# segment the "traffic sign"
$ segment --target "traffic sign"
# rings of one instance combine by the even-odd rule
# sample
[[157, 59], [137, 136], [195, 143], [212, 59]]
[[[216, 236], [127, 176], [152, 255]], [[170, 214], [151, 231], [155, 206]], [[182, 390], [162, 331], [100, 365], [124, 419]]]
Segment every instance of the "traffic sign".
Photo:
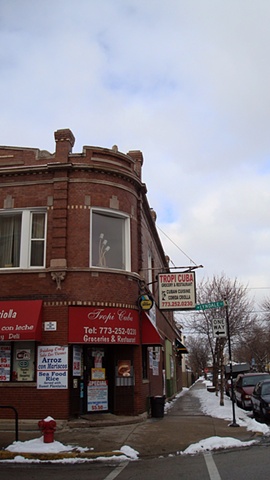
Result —
[[203, 310], [215, 308], [219, 308], [224, 307], [224, 301], [218, 301], [214, 302], [201, 304], [197, 304], [195, 308], [195, 310]]
[[214, 336], [218, 338], [222, 338], [227, 337], [227, 328], [226, 319], [224, 318], [220, 318], [218, 319], [213, 319], [212, 322], [212, 327]]

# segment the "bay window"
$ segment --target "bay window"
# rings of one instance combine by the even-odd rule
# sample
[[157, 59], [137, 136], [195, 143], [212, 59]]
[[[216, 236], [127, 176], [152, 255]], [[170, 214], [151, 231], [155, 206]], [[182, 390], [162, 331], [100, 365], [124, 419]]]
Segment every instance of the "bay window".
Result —
[[130, 221], [129, 216], [108, 210], [101, 210], [93, 209], [91, 213], [91, 244], [90, 260], [91, 266], [96, 267], [126, 270], [130, 270]]

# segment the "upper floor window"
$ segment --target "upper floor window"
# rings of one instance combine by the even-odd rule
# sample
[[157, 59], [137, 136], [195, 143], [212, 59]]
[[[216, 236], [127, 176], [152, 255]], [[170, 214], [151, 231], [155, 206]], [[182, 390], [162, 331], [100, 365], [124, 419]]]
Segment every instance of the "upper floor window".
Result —
[[45, 246], [46, 224], [46, 213], [43, 211], [36, 211], [25, 210], [21, 211], [10, 211], [0, 212], [0, 268], [15, 268], [44, 267], [45, 263]]
[[97, 267], [117, 269], [126, 270], [130, 270], [130, 222], [128, 216], [107, 210], [92, 210], [91, 223], [91, 266]]

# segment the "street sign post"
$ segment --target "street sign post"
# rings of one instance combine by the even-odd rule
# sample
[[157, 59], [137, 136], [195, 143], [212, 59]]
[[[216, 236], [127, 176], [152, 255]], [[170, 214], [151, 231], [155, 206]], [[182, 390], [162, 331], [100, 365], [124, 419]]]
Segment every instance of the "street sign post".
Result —
[[233, 381], [232, 360], [231, 346], [230, 333], [230, 324], [229, 319], [228, 302], [226, 299], [224, 302], [226, 314], [226, 321], [228, 337], [228, 344], [229, 356], [230, 372], [231, 388], [232, 398], [232, 402], [233, 422], [228, 426], [235, 427], [239, 427], [239, 423], [238, 425], [236, 421], [235, 411], [235, 407], [234, 386]]
[[224, 307], [224, 301], [215, 301], [217, 302], [213, 302], [201, 304], [197, 304], [195, 308], [195, 310], [203, 310], [215, 308], [219, 308]]
[[221, 318], [217, 319], [212, 319], [212, 325], [213, 333], [216, 338], [226, 338], [227, 336], [227, 328], [226, 319], [224, 318]]
[[[230, 368], [230, 375], [232, 394], [232, 402], [233, 422], [228, 426], [235, 427], [239, 427], [239, 424], [236, 423], [235, 410], [234, 386], [233, 383], [232, 360], [231, 348], [230, 333], [230, 327], [228, 306], [228, 302], [225, 298], [224, 301], [220, 301], [196, 305], [195, 310], [205, 310], [213, 308], [220, 308], [225, 307], [226, 316], [225, 320], [223, 319], [214, 320], [212, 325], [213, 329], [214, 336], [219, 338], [220, 337], [227, 337], [228, 339], [229, 360]], [[216, 320], [217, 324], [213, 325]]]

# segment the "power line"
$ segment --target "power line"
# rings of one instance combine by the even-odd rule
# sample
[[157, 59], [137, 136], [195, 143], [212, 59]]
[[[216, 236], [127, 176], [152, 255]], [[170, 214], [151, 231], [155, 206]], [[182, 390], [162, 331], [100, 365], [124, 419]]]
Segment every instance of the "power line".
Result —
[[177, 249], [181, 251], [182, 254], [186, 256], [189, 260], [191, 262], [195, 265], [197, 265], [197, 263], [192, 260], [176, 243], [162, 230], [158, 225], [157, 227], [163, 234]]

